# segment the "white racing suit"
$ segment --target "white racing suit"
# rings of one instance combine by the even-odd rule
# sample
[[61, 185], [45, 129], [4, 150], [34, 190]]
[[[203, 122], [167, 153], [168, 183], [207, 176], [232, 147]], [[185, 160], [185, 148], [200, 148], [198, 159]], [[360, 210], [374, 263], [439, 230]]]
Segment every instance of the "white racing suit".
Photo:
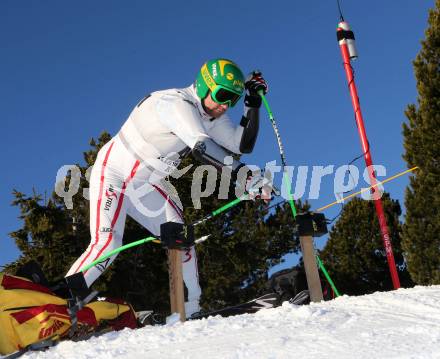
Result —
[[[165, 178], [176, 170], [182, 157], [188, 153], [200, 138], [210, 138], [221, 146], [234, 153], [240, 153], [240, 143], [243, 132], [243, 126], [235, 126], [225, 114], [214, 120], [205, 112], [193, 86], [181, 89], [174, 89], [155, 92], [143, 99], [134, 109], [117, 135], [100, 150], [91, 173], [89, 194], [90, 200], [90, 220], [91, 242], [87, 249], [68, 271], [67, 275], [72, 275], [104, 254], [121, 246], [126, 218], [127, 214], [156, 236], [160, 235], [160, 225], [165, 222], [183, 223], [182, 210], [178, 197], [167, 189]], [[199, 300], [201, 293], [198, 277], [196, 252], [193, 247], [182, 251], [183, 276], [188, 292], [188, 302], [185, 303], [188, 315], [199, 310]], [[84, 272], [86, 282], [89, 287], [115, 259], [116, 255]]]

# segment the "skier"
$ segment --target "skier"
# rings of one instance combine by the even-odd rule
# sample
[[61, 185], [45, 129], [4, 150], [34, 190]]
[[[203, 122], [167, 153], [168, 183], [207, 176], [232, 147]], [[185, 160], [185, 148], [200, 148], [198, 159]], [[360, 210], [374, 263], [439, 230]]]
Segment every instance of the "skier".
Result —
[[[164, 179], [175, 171], [182, 158], [191, 152], [201, 162], [212, 165], [221, 171], [226, 156], [251, 152], [256, 142], [259, 125], [259, 110], [261, 99], [257, 92], [261, 90], [268, 92], [268, 85], [258, 70], [251, 73], [246, 80], [238, 66], [228, 59], [218, 58], [206, 62], [202, 67], [194, 84], [188, 87], [154, 92], [138, 103], [116, 136], [100, 150], [91, 173], [89, 194], [90, 200], [90, 220], [91, 242], [86, 250], [71, 267], [66, 276], [78, 273], [84, 267], [104, 254], [122, 245], [122, 239], [127, 214], [156, 236], [160, 235], [160, 224], [167, 222], [184, 223], [180, 201], [172, 199], [173, 195], [166, 187]], [[188, 291], [188, 301], [184, 303], [187, 317], [200, 310], [199, 303], [201, 292], [198, 277], [196, 253], [193, 242], [191, 248], [182, 248], [183, 278]], [[239, 126], [235, 126], [224, 112], [236, 105], [246, 89], [244, 113]], [[89, 287], [115, 259], [116, 255], [84, 272], [85, 281]], [[264, 179], [261, 174], [254, 174], [247, 183], [246, 190], [255, 197], [259, 194]], [[232, 159], [232, 171], [235, 175], [244, 164]]]

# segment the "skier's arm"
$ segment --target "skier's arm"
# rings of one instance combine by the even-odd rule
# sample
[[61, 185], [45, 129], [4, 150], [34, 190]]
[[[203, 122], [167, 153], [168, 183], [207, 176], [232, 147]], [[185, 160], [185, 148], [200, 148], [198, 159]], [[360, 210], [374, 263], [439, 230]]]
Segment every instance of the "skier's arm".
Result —
[[261, 104], [261, 98], [252, 96], [246, 94], [245, 99], [245, 105], [244, 114], [241, 120], [240, 125], [244, 128], [240, 143], [240, 153], [251, 153], [255, 145], [258, 134], [259, 126], [259, 108]]
[[[217, 170], [221, 170], [225, 163], [225, 158], [231, 154], [220, 146], [224, 144], [210, 138], [200, 121], [200, 117], [194, 105], [181, 99], [168, 95], [164, 95], [157, 101], [157, 111], [159, 120], [186, 144], [192, 151], [195, 158], [203, 163], [210, 164], [214, 166]], [[233, 160], [232, 165], [228, 162], [232, 167], [232, 171], [238, 171], [239, 168], [243, 166], [239, 161]]]
[[207, 130], [211, 138], [217, 143], [221, 146], [225, 148], [229, 151], [236, 154], [241, 154], [240, 147], [240, 143], [243, 136], [244, 127], [234, 125], [227, 115], [225, 114], [218, 118], [213, 121], [213, 126]]
[[206, 132], [206, 131], [200, 120], [200, 116], [197, 111], [194, 105], [180, 98], [170, 95], [164, 95], [157, 101], [156, 108], [159, 121], [178, 137], [189, 147], [193, 149], [196, 143], [201, 139], [210, 137]]
[[259, 110], [262, 100], [258, 93], [261, 89], [265, 95], [268, 91], [268, 86], [260, 71], [256, 70], [251, 73], [248, 76], [245, 83], [246, 93], [244, 101], [245, 105], [244, 115], [243, 116], [240, 124], [244, 129], [240, 144], [240, 151], [243, 153], [250, 153], [254, 148], [258, 133], [259, 127]]
[[239, 126], [233, 124], [227, 115], [223, 115], [221, 118], [214, 120], [214, 126], [208, 130], [208, 134], [219, 144], [223, 147], [236, 154], [251, 153], [255, 144], [257, 138], [259, 126], [259, 108], [249, 107], [246, 104], [247, 95], [246, 94], [245, 103], [245, 110]]
[[243, 115], [239, 126], [235, 127], [226, 116], [217, 120], [213, 128], [209, 130], [209, 133], [214, 140], [222, 146], [235, 153], [251, 153], [255, 145], [257, 139], [259, 127], [259, 109], [261, 105], [261, 97], [257, 94], [260, 89], [267, 93], [268, 88], [267, 84], [259, 71], [253, 71], [248, 77], [245, 84], [246, 90], [244, 101], [245, 106]]
[[[223, 147], [219, 146], [216, 142], [209, 138], [200, 138], [195, 145], [192, 151], [193, 156], [198, 160], [204, 163], [213, 165], [216, 169], [220, 171], [226, 165], [230, 165], [232, 169], [232, 173], [236, 174], [240, 168], [244, 166], [244, 164], [232, 158], [231, 154], [226, 151]], [[230, 160], [225, 164], [225, 158], [229, 156]]]

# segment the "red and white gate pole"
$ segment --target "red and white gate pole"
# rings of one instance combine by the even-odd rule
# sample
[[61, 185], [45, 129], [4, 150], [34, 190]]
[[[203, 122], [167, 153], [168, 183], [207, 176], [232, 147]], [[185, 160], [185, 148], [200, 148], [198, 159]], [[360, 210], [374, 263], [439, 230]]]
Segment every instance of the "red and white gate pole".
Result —
[[[343, 63], [346, 74], [350, 92], [352, 103], [354, 109], [357, 126], [361, 141], [365, 162], [369, 172], [371, 186], [375, 186], [377, 182], [372, 160], [368, 141], [365, 128], [354, 78], [353, 70], [350, 61], [357, 57], [354, 35], [347, 22], [342, 21], [338, 24], [337, 33], [337, 37], [343, 59]], [[400, 288], [400, 283], [395, 263], [390, 237], [381, 199], [380, 189], [377, 187], [373, 187], [372, 192], [376, 211], [384, 244], [385, 249], [394, 289]]]

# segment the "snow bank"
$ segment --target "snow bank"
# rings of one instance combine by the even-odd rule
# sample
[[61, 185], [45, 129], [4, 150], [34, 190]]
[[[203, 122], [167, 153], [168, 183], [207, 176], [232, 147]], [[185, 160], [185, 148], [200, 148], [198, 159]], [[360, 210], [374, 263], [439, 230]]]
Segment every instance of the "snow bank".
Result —
[[164, 358], [179, 359], [192, 358], [347, 358], [440, 358], [440, 286], [419, 287], [356, 297], [344, 296], [329, 302], [313, 303], [308, 306], [294, 306], [286, 302], [279, 308], [262, 310], [255, 314], [225, 318], [217, 317], [175, 324], [171, 326], [147, 327], [136, 330], [126, 330], [116, 333], [111, 333], [83, 342], [64, 342], [46, 352], [27, 354], [27, 358]]

